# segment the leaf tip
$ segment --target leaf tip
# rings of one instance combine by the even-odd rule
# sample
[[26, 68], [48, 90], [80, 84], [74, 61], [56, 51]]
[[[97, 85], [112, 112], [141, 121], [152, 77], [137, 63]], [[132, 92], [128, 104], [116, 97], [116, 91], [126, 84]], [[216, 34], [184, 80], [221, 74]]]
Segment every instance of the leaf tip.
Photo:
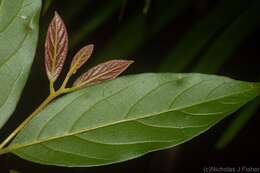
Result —
[[56, 17], [60, 18], [60, 16], [58, 12], [56, 11], [54, 11], [54, 17]]
[[85, 46], [79, 50], [73, 58], [73, 59], [71, 63], [71, 67], [70, 67], [73, 75], [74, 74], [75, 74], [78, 69], [83, 65], [86, 63], [86, 62], [91, 56], [94, 49], [94, 44], [89, 44]]
[[136, 61], [132, 60], [127, 60], [129, 63], [130, 66], [132, 64]]
[[94, 44], [90, 44], [86, 45], [83, 49], [85, 49], [87, 57], [90, 57], [92, 54], [94, 50]]
[[91, 49], [93, 52], [94, 48], [94, 44], [90, 44], [86, 46], [90, 47], [88, 48]]

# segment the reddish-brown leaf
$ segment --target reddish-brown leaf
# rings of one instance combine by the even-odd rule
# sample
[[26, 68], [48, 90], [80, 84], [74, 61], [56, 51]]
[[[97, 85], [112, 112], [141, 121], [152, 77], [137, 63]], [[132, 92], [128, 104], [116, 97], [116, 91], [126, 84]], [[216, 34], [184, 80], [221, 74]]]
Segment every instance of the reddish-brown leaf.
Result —
[[93, 51], [94, 47], [93, 43], [92, 45], [91, 43], [90, 45], [88, 45], [79, 50], [73, 58], [70, 68], [72, 69], [72, 73], [74, 74], [90, 57]]
[[45, 65], [48, 78], [52, 81], [55, 81], [61, 72], [62, 69], [67, 55], [68, 45], [68, 37], [66, 27], [64, 23], [60, 17], [56, 11], [54, 17], [49, 25], [46, 38], [45, 45]]
[[133, 63], [133, 61], [131, 60], [111, 60], [104, 63], [102, 63], [92, 68], [83, 74], [74, 82], [74, 86], [78, 87], [96, 84], [103, 81], [112, 79], [116, 77], [120, 74], [125, 70], [126, 70], [129, 65]]

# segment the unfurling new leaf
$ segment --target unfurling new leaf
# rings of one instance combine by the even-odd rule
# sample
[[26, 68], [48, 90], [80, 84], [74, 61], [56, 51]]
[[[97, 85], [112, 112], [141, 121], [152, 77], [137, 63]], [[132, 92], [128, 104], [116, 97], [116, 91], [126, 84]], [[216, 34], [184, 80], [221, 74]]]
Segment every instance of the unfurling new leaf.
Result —
[[[49, 26], [46, 39], [45, 46], [45, 64], [48, 77], [51, 82], [51, 90], [53, 90], [53, 83], [58, 77], [62, 69], [67, 55], [68, 43], [68, 37], [66, 27], [59, 15], [55, 11], [55, 15]], [[79, 77], [74, 83], [75, 88], [78, 88], [84, 86], [98, 83], [102, 81], [112, 79], [116, 77], [126, 69], [133, 61], [121, 60], [112, 60], [101, 64], [91, 69]], [[65, 88], [68, 81], [71, 75], [75, 74], [80, 67], [89, 59], [94, 49], [94, 44], [89, 44], [91, 45], [87, 45], [80, 50], [76, 54], [73, 59], [71, 64], [70, 69], [63, 83], [61, 88]]]
[[102, 63], [92, 68], [85, 73], [80, 76], [74, 83], [74, 86], [78, 87], [96, 84], [103, 81], [112, 79], [116, 77], [121, 74], [124, 70], [126, 70], [129, 65], [133, 63], [133, 61], [131, 60], [111, 60], [104, 63]]
[[76, 54], [73, 59], [70, 67], [72, 70], [73, 75], [77, 70], [89, 59], [92, 54], [94, 47], [94, 46], [95, 45], [92, 44], [88, 45], [79, 50]]
[[48, 28], [45, 44], [45, 63], [47, 75], [50, 81], [55, 81], [61, 72], [63, 66], [67, 55], [68, 45], [68, 36], [67, 31], [65, 25], [60, 17], [56, 11], [55, 15], [50, 24]]

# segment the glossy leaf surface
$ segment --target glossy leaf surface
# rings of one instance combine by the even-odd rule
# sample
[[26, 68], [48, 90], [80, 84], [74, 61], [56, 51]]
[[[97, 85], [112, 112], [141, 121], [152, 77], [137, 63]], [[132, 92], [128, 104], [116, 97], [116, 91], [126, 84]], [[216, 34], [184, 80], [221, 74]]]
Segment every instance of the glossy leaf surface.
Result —
[[40, 11], [41, 1], [39, 0], [1, 0], [0, 3], [0, 129], [8, 119], [14, 110], [18, 101], [28, 76], [31, 65], [33, 61], [34, 56], [37, 43], [38, 29], [38, 20]]
[[259, 83], [242, 82], [221, 76], [197, 74], [143, 74], [123, 77], [86, 88], [65, 96], [55, 101], [33, 119], [21, 132], [10, 145], [9, 149], [18, 156], [31, 161], [46, 164], [65, 166], [93, 166], [109, 164], [123, 161], [138, 157], [150, 152], [175, 146], [191, 139], [205, 131], [255, 97], [259, 95], [260, 87]]

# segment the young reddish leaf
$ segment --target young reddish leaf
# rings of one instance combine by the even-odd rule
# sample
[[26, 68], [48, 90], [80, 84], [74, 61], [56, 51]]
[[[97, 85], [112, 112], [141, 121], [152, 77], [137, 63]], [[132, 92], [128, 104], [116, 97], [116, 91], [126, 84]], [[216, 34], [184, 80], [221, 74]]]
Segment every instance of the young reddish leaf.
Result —
[[45, 65], [48, 78], [52, 81], [55, 81], [61, 72], [62, 69], [67, 55], [68, 43], [68, 36], [65, 24], [63, 22], [57, 12], [55, 12], [55, 16], [54, 17], [49, 25], [46, 38], [45, 45]]
[[125, 70], [126, 70], [128, 66], [134, 62], [135, 61], [129, 60], [111, 60], [104, 63], [102, 63], [92, 68], [85, 73], [80, 76], [74, 83], [73, 85], [77, 87], [85, 86], [89, 85], [96, 84], [103, 81], [108, 80], [115, 78], [119, 75]]
[[79, 50], [73, 58], [70, 68], [72, 69], [72, 73], [74, 74], [90, 57], [93, 51], [94, 47], [94, 46], [95, 45], [91, 44], [89, 45], [88, 45]]

